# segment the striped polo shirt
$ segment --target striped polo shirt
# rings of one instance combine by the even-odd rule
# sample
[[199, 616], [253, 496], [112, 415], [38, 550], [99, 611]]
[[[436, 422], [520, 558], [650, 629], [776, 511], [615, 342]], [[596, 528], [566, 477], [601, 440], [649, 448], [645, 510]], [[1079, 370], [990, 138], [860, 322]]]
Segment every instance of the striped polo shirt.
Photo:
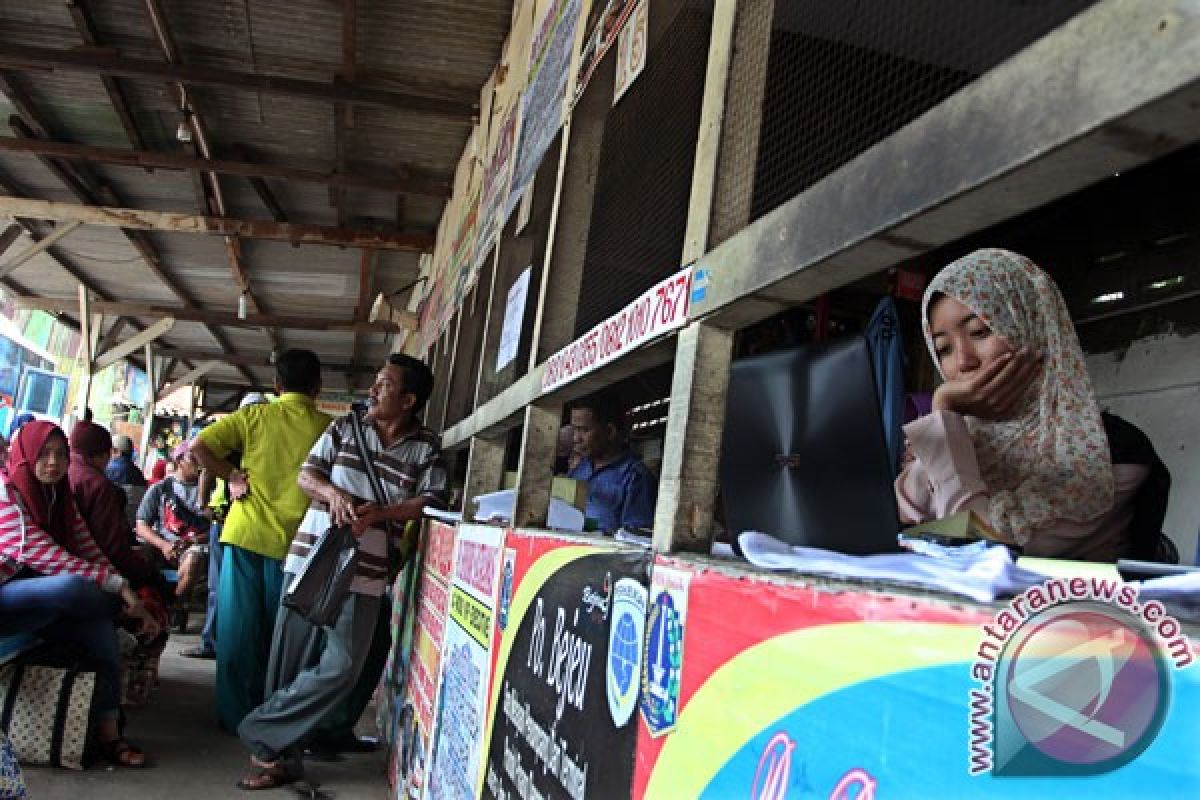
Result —
[[[366, 449], [372, 460], [389, 506], [420, 496], [426, 497], [434, 507], [445, 507], [447, 478], [438, 436], [418, 423], [417, 429], [385, 448], [373, 423], [364, 418], [362, 427], [366, 442]], [[332, 422], [312, 448], [301, 470], [319, 475], [356, 498], [356, 504], [376, 501], [355, 440], [353, 425], [348, 415]], [[351, 587], [352, 592], [375, 596], [383, 595], [388, 578], [387, 545], [383, 529], [371, 528], [359, 539], [359, 556], [357, 573]], [[314, 546], [331, 525], [328, 507], [313, 500], [308, 508], [285, 560], [284, 571], [293, 574], [297, 573]], [[391, 525], [393, 547], [399, 549], [403, 535], [404, 523]]]

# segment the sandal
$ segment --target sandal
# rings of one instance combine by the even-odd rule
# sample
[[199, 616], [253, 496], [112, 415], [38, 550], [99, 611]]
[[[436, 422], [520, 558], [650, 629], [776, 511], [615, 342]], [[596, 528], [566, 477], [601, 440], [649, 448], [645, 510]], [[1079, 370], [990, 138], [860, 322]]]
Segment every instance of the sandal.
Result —
[[238, 781], [237, 786], [240, 790], [252, 791], [267, 790], [289, 785], [302, 779], [302, 775], [286, 766], [281, 762], [268, 763], [252, 758], [251, 763], [257, 770]]
[[98, 742], [100, 753], [107, 762], [114, 766], [139, 769], [147, 766], [147, 760], [145, 754], [140, 750], [132, 745], [123, 736], [106, 742]]

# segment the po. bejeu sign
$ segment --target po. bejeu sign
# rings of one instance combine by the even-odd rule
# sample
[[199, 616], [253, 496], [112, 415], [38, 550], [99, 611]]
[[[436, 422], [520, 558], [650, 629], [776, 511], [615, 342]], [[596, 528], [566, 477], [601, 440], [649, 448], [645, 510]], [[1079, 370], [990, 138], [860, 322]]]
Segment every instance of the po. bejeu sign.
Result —
[[588, 332], [554, 354], [546, 361], [542, 384], [542, 393], [556, 389], [616, 359], [643, 344], [684, 325], [688, 314], [692, 267], [688, 266], [652, 287], [620, 311], [592, 328]]

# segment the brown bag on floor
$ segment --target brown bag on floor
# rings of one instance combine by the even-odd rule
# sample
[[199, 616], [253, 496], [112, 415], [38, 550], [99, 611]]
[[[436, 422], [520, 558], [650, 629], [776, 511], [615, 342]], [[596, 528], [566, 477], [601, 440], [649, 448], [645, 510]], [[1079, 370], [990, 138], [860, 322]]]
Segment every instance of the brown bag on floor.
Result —
[[88, 740], [89, 719], [96, 677], [94, 672], [26, 664], [8, 664], [0, 668], [0, 726], [7, 735], [21, 763], [28, 765], [63, 767], [82, 771], [85, 748]]

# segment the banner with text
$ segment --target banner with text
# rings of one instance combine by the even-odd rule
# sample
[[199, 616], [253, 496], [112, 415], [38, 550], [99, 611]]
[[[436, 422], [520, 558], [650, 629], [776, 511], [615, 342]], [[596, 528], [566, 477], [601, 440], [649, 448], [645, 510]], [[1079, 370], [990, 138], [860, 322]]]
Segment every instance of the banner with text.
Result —
[[692, 267], [688, 266], [652, 287], [618, 313], [595, 326], [585, 334], [557, 352], [546, 361], [542, 384], [542, 393], [550, 392], [616, 359], [648, 342], [685, 325], [688, 314]]
[[501, 559], [505, 532], [500, 528], [476, 525], [461, 525], [455, 547], [453, 575], [449, 588], [449, 614], [446, 620], [441, 657], [441, 675], [437, 696], [434, 753], [426, 795], [436, 800], [470, 800], [475, 797], [483, 748], [483, 729], [490, 684], [494, 622], [493, 616], [500, 584]]
[[[1034, 700], [1019, 709], [1024, 734], [1067, 762], [1106, 756], [1107, 738], [1119, 742], [1129, 723], [1150, 724], [1155, 705], [1139, 702], [1147, 695], [1158, 698], [1161, 727], [1148, 745], [1101, 775], [1083, 763], [1058, 763], [1053, 769], [1016, 778], [993, 774], [972, 775], [967, 766], [977, 729], [990, 724], [1001, 707], [977, 709], [972, 693], [979, 659], [1007, 629], [997, 609], [913, 594], [779, 583], [776, 578], [719, 572], [658, 555], [653, 572], [633, 795], [637, 798], [877, 798], [904, 797], [1104, 798], [1174, 796], [1200, 785], [1200, 767], [1195, 758], [1196, 708], [1200, 706], [1200, 651], [1185, 669], [1136, 656], [1139, 635], [1101, 636], [1078, 643], [1086, 625], [1111, 622], [1111, 611], [1092, 603], [1061, 619], [1017, 644], [1032, 643], [1040, 655], [1021, 665], [1018, 653], [1004, 683], [1013, 694]], [[996, 752], [1008, 753], [1014, 746], [997, 728]], [[1067, 713], [1073, 708], [1090, 709], [1092, 717]], [[1041, 692], [1021, 691], [1024, 680]]]
[[507, 537], [497, 631], [500, 643], [494, 668], [488, 722], [488, 747], [481, 796], [506, 800], [610, 798], [629, 796], [636, 736], [635, 714], [641, 670], [642, 640], [647, 601], [646, 577], [650, 555], [640, 549], [624, 550], [511, 531]]

